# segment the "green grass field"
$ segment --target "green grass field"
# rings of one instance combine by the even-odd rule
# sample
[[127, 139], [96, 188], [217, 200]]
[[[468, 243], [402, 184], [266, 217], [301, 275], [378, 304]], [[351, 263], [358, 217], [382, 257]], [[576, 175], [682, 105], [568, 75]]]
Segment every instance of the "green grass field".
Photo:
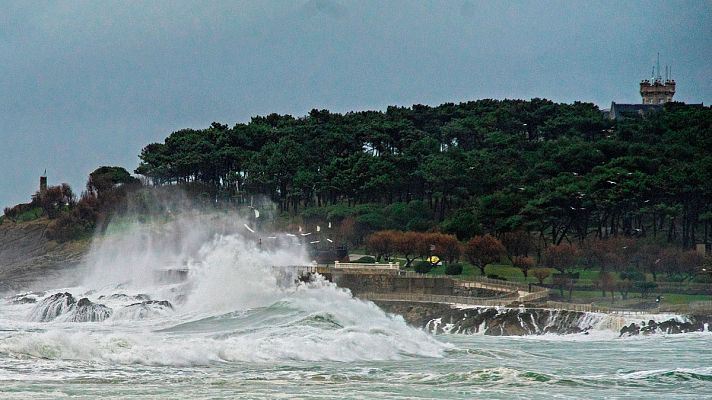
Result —
[[[663, 296], [663, 304], [676, 305], [685, 305], [695, 301], [712, 301], [711, 295], [673, 293], [668, 291], [653, 290], [644, 300], [639, 292], [633, 289], [628, 295], [627, 301], [622, 300], [622, 296], [619, 292], [615, 292], [615, 302], [611, 303], [611, 295], [607, 292], [605, 298], [599, 290], [574, 290], [570, 301], [578, 303], [594, 303], [604, 306], [624, 307], [630, 305], [654, 302], [655, 297], [659, 295]], [[538, 280], [532, 276], [525, 278], [521, 270], [510, 265], [502, 264], [492, 264], [485, 267], [486, 275], [495, 275], [508, 281], [537, 284]], [[467, 280], [480, 275], [480, 269], [468, 263], [463, 263], [463, 273], [453, 278]], [[579, 270], [579, 281], [589, 283], [597, 279], [600, 271], [584, 270]], [[445, 275], [445, 268], [442, 264], [430, 270], [429, 275]], [[544, 284], [553, 284], [551, 276], [544, 280]], [[563, 299], [568, 301], [568, 292], [564, 291]], [[652, 276], [647, 274], [647, 280], [652, 282]], [[665, 282], [659, 274], [658, 282]], [[559, 294], [559, 290], [554, 290], [553, 295]], [[404, 260], [397, 260], [404, 266]], [[552, 275], [557, 271], [550, 269]]]

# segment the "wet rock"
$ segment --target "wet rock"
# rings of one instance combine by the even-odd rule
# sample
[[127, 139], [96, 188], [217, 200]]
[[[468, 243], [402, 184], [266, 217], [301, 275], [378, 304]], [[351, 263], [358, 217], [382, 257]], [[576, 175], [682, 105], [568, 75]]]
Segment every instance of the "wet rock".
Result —
[[30, 297], [30, 295], [16, 295], [18, 296], [14, 296], [8, 300], [9, 303], [14, 304], [29, 304], [36, 303], [37, 299], [34, 297]]
[[164, 300], [160, 301], [154, 300], [145, 301], [131, 304], [117, 311], [116, 318], [123, 319], [139, 320], [148, 318], [159, 315], [165, 315], [173, 310], [173, 305], [168, 301]]
[[639, 335], [640, 331], [640, 326], [632, 322], [629, 326], [625, 326], [621, 328], [619, 337], [622, 337], [623, 335], [634, 336]]
[[64, 293], [57, 293], [46, 298], [39, 302], [32, 310], [30, 316], [30, 320], [38, 322], [46, 322], [51, 321], [61, 315], [71, 311], [76, 303], [76, 299], [70, 293], [66, 292]]
[[68, 314], [64, 320], [68, 322], [98, 322], [103, 321], [111, 316], [113, 312], [113, 310], [105, 305], [91, 302], [88, 298], [81, 298]]
[[128, 306], [129, 307], [142, 305], [145, 306], [157, 306], [164, 307], [169, 309], [173, 309], [173, 308], [172, 304], [168, 301], [164, 300], [160, 301], [154, 300], [147, 300], [149, 301], [145, 301], [138, 303], [134, 303]]

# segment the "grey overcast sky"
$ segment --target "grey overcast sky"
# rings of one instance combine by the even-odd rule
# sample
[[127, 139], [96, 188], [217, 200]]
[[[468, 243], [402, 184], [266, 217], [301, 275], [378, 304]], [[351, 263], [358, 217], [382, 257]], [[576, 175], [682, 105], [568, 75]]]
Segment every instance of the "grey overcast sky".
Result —
[[101, 165], [120, 165], [131, 171], [138, 165], [138, 154], [145, 144], [162, 140], [174, 130], [187, 127], [202, 128], [217, 120], [230, 125], [272, 112], [303, 115], [314, 107], [336, 111], [383, 109], [388, 105], [436, 104], [487, 98], [547, 98], [559, 102], [587, 101], [607, 109], [611, 101], [639, 103], [638, 80], [649, 77], [658, 51], [663, 64], [670, 64], [677, 83], [676, 101], [712, 104], [712, 2], [708, 1], [401, 1], [296, 0], [292, 1], [137, 1], [3, 1], [0, 5], [0, 207], [27, 201], [38, 187], [38, 177], [46, 167], [50, 184], [70, 183], [79, 194], [89, 172]]

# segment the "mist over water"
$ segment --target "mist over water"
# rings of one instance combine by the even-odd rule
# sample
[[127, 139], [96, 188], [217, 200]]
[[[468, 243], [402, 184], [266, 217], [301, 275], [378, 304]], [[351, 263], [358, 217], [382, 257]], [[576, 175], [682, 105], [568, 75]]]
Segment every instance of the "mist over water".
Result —
[[106, 235], [94, 241], [76, 285], [0, 299], [0, 398], [53, 398], [72, 396], [79, 398], [193, 398], [220, 397], [273, 398], [277, 397], [330, 398], [550, 398], [553, 393], [565, 398], [652, 397], [700, 398], [694, 395], [712, 388], [710, 333], [617, 339], [617, 333], [598, 315], [589, 316], [599, 327], [589, 335], [553, 335], [513, 338], [447, 334], [435, 336], [407, 325], [401, 317], [387, 314], [372, 303], [354, 299], [350, 292], [321, 279], [299, 284], [275, 272], [273, 267], [311, 263], [295, 237], [270, 232], [279, 239], [259, 242], [266, 233], [248, 231], [243, 225], [251, 223], [235, 215], [190, 212], [142, 222], [126, 218], [110, 224]]

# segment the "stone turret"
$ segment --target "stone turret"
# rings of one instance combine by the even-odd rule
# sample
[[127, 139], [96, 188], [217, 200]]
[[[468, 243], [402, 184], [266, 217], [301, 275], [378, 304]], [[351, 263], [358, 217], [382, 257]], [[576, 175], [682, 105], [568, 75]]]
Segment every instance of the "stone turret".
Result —
[[653, 66], [652, 76], [650, 80], [644, 80], [640, 82], [640, 92], [642, 99], [642, 104], [663, 104], [671, 101], [675, 93], [675, 82], [672, 78], [671, 69], [668, 65], [665, 68], [665, 77], [661, 76], [660, 60], [659, 53], [658, 54], [657, 66]]
[[42, 176], [40, 176], [40, 189], [39, 187], [40, 193], [44, 193], [47, 189], [47, 178], [46, 173]]
[[663, 104], [669, 102], [671, 102], [675, 93], [675, 80], [669, 79], [664, 81], [662, 80], [656, 79], [651, 82], [650, 80], [643, 80], [640, 84], [640, 92], [643, 104]]

